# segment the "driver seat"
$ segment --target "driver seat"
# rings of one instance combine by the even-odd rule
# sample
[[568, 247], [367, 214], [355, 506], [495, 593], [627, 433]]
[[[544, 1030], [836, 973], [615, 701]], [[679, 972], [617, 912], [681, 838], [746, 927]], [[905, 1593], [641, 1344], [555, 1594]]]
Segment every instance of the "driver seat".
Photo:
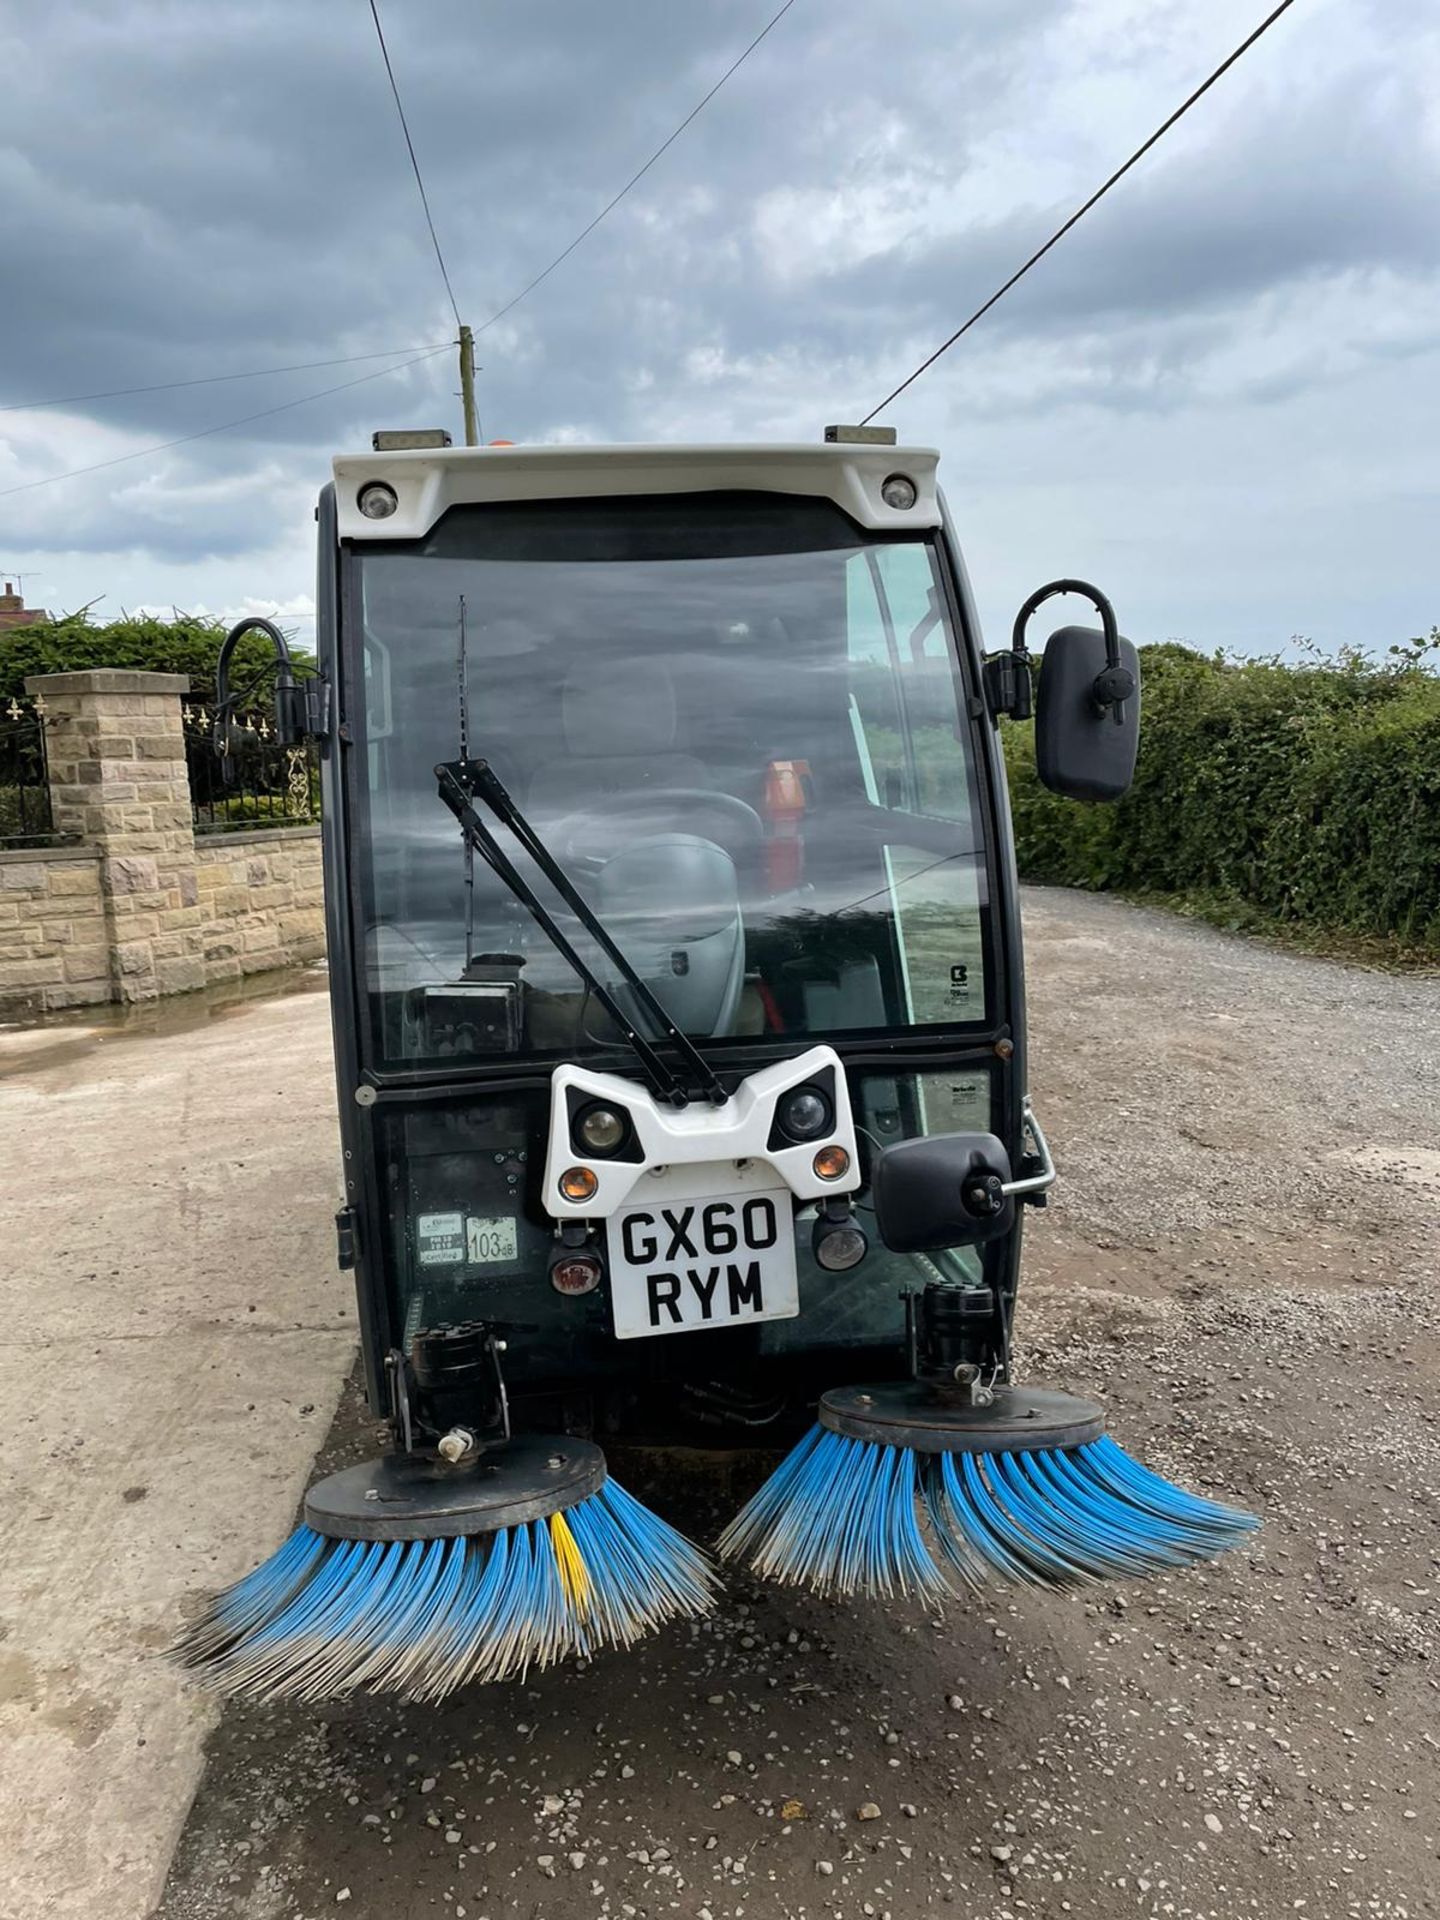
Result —
[[[646, 789], [709, 788], [713, 778], [702, 761], [677, 747], [679, 727], [675, 686], [667, 665], [655, 658], [608, 661], [597, 657], [589, 668], [573, 670], [562, 687], [560, 706], [562, 748], [535, 769], [527, 793], [526, 810], [543, 834], [545, 823], [576, 812], [603, 813], [606, 799], [643, 793]], [[663, 830], [669, 819], [656, 821], [654, 830]], [[631, 821], [629, 835], [638, 830], [638, 822]]]
[[[675, 830], [675, 802], [657, 798], [652, 810], [643, 805], [645, 794], [689, 790], [702, 795], [713, 789], [713, 775], [698, 758], [677, 748], [678, 718], [675, 684], [665, 663], [652, 658], [602, 662], [569, 675], [560, 694], [563, 749], [534, 771], [525, 808], [543, 838], [563, 817], [582, 816], [584, 850], [593, 866], [584, 887], [600, 917], [676, 1024], [696, 1036], [727, 1034], [735, 1025], [744, 986], [745, 945], [735, 862], [722, 846], [700, 834]], [[622, 1005], [631, 997], [623, 985], [615, 990]], [[607, 801], [617, 808], [616, 819], [607, 823]]]

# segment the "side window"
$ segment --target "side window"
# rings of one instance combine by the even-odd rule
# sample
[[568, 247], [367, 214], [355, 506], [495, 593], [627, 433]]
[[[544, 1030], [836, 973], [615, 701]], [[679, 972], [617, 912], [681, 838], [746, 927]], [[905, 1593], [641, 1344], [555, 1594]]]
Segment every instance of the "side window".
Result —
[[968, 754], [956, 750], [960, 716], [955, 675], [933, 559], [929, 548], [908, 543], [881, 547], [874, 551], [881, 601], [894, 631], [899, 691], [904, 708], [917, 811], [952, 820], [969, 820], [971, 813], [967, 773]]
[[847, 591], [852, 722], [874, 781], [873, 801], [879, 806], [965, 822], [972, 817], [966, 752], [957, 749], [959, 711], [955, 679], [932, 557], [927, 547], [908, 543], [873, 548], [848, 562]]
[[392, 737], [390, 662], [389, 650], [383, 643], [367, 632], [364, 637], [362, 657], [367, 777], [369, 789], [373, 794], [383, 788], [384, 742]]
[[893, 809], [910, 808], [913, 786], [907, 766], [904, 737], [904, 716], [900, 698], [892, 636], [886, 617], [871, 554], [854, 555], [846, 565], [846, 603], [850, 717], [871, 803]]
[[884, 854], [907, 1020], [920, 1023], [963, 1022], [983, 1017], [985, 998], [982, 928], [985, 905], [984, 863], [978, 847], [972, 798], [970, 758], [961, 726], [956, 679], [933, 557], [928, 547], [907, 543], [872, 548], [847, 562], [847, 603], [851, 722], [866, 775], [869, 800], [893, 816]]

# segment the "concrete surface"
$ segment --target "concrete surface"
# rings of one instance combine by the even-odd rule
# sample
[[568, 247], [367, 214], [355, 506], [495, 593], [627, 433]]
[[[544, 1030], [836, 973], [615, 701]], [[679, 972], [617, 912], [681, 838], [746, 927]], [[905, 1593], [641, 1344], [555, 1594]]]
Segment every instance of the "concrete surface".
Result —
[[[999, 1590], [933, 1621], [902, 1606], [836, 1605], [734, 1579], [715, 1618], [623, 1654], [455, 1697], [436, 1710], [366, 1699], [323, 1711], [227, 1708], [159, 1910], [163, 1920], [901, 1920], [950, 1912], [971, 1920], [1408, 1920], [1440, 1911], [1440, 1612], [1440, 1360], [1434, 1094], [1440, 1063], [1440, 986], [1291, 956], [1110, 900], [1047, 892], [1028, 895], [1036, 1099], [1063, 1169], [1053, 1207], [1029, 1221], [1017, 1360], [1023, 1377], [1101, 1395], [1118, 1438], [1173, 1477], [1262, 1511], [1262, 1534], [1211, 1569], [1065, 1596]], [[656, 1500], [705, 1538], [724, 1502], [691, 1483]], [[336, 1462], [368, 1439], [358, 1402], [347, 1392], [324, 1458]]]
[[150, 1021], [0, 1033], [0, 1597], [0, 1909], [6, 1920], [140, 1920], [152, 1911], [199, 1773], [213, 1707], [158, 1656], [179, 1628], [186, 1599], [236, 1576], [285, 1534], [311, 1458], [329, 1423], [354, 1344], [348, 1287], [335, 1272], [330, 1221], [338, 1182], [326, 1001], [315, 993], [219, 1009], [170, 1009]]
[[[1117, 1436], [1166, 1472], [1265, 1513], [1255, 1546], [1194, 1574], [1067, 1597], [1000, 1592], [932, 1623], [899, 1607], [836, 1607], [736, 1580], [715, 1619], [618, 1656], [458, 1697], [434, 1711], [367, 1699], [323, 1712], [231, 1706], [219, 1720], [154, 1657], [190, 1596], [243, 1572], [283, 1536], [314, 1450], [334, 1460], [367, 1438], [353, 1386], [328, 1419], [351, 1351], [349, 1290], [332, 1268], [333, 1143], [324, 1000], [264, 1004], [183, 1033], [0, 1038], [0, 1259], [7, 1310], [0, 1342], [6, 1544], [0, 1574], [0, 1916], [131, 1920], [157, 1896], [209, 1734], [205, 1772], [159, 1905], [164, 1920], [794, 1920], [910, 1920], [947, 1909], [977, 1920], [1412, 1919], [1438, 1911], [1440, 1494], [1436, 1077], [1440, 1069], [1440, 987], [1285, 954], [1103, 899], [1049, 892], [1028, 895], [1036, 1099], [1063, 1168], [1055, 1205], [1029, 1223], [1019, 1358], [1023, 1376], [1105, 1396]], [[720, 1514], [693, 1504], [677, 1517], [706, 1534]]]

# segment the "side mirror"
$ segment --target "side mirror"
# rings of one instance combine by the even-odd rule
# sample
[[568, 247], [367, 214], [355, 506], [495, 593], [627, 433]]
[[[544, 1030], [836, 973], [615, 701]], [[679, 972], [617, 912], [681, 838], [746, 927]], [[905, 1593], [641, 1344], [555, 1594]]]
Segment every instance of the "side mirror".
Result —
[[231, 710], [241, 696], [231, 694], [229, 679], [232, 657], [238, 642], [251, 632], [261, 633], [271, 642], [276, 662], [274, 701], [277, 743], [283, 746], [298, 744], [309, 734], [324, 730], [326, 715], [322, 682], [300, 683], [296, 679], [287, 642], [281, 630], [267, 618], [250, 615], [233, 626], [226, 635], [217, 660], [215, 676], [216, 694], [214, 728], [215, 747], [224, 759], [227, 782], [233, 778], [228, 757], [232, 730]]
[[881, 1150], [872, 1167], [872, 1199], [878, 1232], [885, 1246], [895, 1252], [923, 1252], [983, 1243], [1008, 1233], [1014, 1224], [1014, 1201], [1004, 1190], [1012, 1178], [1009, 1157], [1001, 1141], [992, 1134], [976, 1132], [926, 1136], [896, 1143]]
[[992, 712], [1026, 720], [1031, 715], [1031, 658], [1025, 642], [1026, 627], [1037, 608], [1054, 595], [1075, 593], [1091, 600], [1102, 618], [1101, 630], [1067, 626], [1052, 635], [1044, 653], [1035, 708], [1036, 769], [1043, 784], [1067, 798], [1113, 801], [1127, 791], [1133, 780], [1138, 745], [1140, 690], [1138, 655], [1133, 645], [1119, 636], [1113, 609], [1106, 595], [1084, 581], [1066, 579], [1052, 582], [1032, 593], [1016, 615], [1010, 653], [991, 656], [985, 662], [986, 694]]
[[1044, 786], [1068, 798], [1097, 801], [1116, 800], [1128, 790], [1134, 778], [1139, 736], [1140, 686], [1138, 655], [1132, 643], [1116, 636], [1113, 651], [1102, 630], [1071, 626], [1056, 631], [1047, 642], [1041, 664], [1035, 714], [1036, 771]]

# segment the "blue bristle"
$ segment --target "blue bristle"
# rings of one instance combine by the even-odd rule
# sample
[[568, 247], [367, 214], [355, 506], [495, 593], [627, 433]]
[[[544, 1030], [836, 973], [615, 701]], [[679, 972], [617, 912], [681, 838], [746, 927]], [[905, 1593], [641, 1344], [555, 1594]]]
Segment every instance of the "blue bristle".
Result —
[[850, 1438], [816, 1425], [721, 1534], [719, 1555], [784, 1584], [808, 1587], [825, 1596], [913, 1597], [934, 1603], [961, 1588], [978, 1589], [993, 1579], [1056, 1589], [1105, 1578], [1129, 1578], [1191, 1565], [1230, 1549], [1259, 1524], [1254, 1516], [1186, 1492], [1142, 1466], [1107, 1436], [1075, 1448], [991, 1453], [926, 1453]]
[[210, 1652], [258, 1628], [274, 1615], [313, 1571], [326, 1543], [320, 1535], [302, 1527], [265, 1563], [220, 1595], [204, 1618], [188, 1633], [185, 1644], [187, 1656], [196, 1663]]
[[591, 1626], [599, 1644], [628, 1645], [672, 1617], [695, 1617], [711, 1607], [716, 1583], [707, 1561], [686, 1538], [608, 1478], [595, 1497], [570, 1510], [566, 1517], [587, 1568], [593, 1597]]
[[700, 1551], [609, 1479], [596, 1494], [563, 1514], [583, 1568], [582, 1592], [567, 1589], [547, 1520], [464, 1539], [379, 1543], [334, 1540], [302, 1527], [261, 1567], [221, 1595], [176, 1649], [178, 1657], [223, 1692], [314, 1700], [393, 1690], [412, 1698], [437, 1699], [468, 1682], [502, 1679], [607, 1646], [627, 1646], [674, 1617], [700, 1615], [713, 1605], [717, 1582]]

